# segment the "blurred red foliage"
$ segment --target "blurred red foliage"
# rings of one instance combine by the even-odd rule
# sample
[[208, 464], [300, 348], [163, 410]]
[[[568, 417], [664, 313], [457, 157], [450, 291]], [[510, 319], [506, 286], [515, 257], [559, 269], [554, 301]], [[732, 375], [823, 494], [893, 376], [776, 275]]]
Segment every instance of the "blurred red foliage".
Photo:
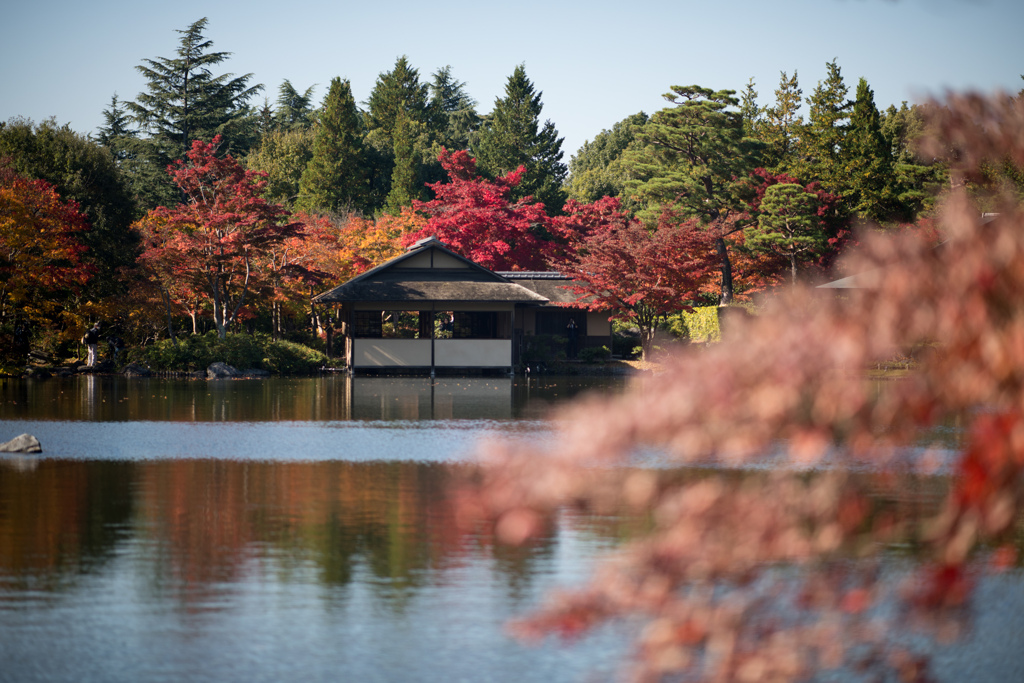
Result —
[[[945, 197], [935, 225], [946, 240], [936, 248], [932, 227], [894, 235], [868, 232], [858, 236], [859, 248], [844, 266], [864, 283], [858, 290], [797, 290], [778, 297], [771, 309], [756, 317], [732, 321], [721, 344], [679, 354], [660, 373], [638, 379], [623, 396], [585, 399], [560, 412], [553, 420], [554, 436], [545, 448], [495, 443], [485, 449], [486, 462], [458, 495], [460, 524], [492, 524], [508, 542], [527, 542], [543, 517], [566, 505], [594, 512], [647, 516], [649, 532], [626, 543], [597, 568], [590, 585], [551, 598], [536, 614], [514, 625], [517, 633], [532, 637], [553, 633], [574, 637], [610, 619], [641, 617], [648, 624], [637, 638], [634, 680], [789, 680], [807, 678], [824, 668], [879, 669], [904, 680], [928, 680], [928, 658], [907, 648], [898, 636], [913, 625], [945, 638], [961, 629], [978, 567], [1005, 567], [1017, 560], [1011, 537], [1020, 518], [1024, 431], [1024, 212], [1015, 196], [992, 197], [1001, 209], [987, 223], [959, 185]], [[954, 174], [971, 181], [992, 158], [1024, 165], [1024, 103], [1020, 98], [963, 96], [931, 108], [930, 128], [941, 135], [924, 148], [949, 160]], [[889, 505], [873, 492], [880, 488], [912, 492], [915, 480], [950, 481], [944, 503], [911, 515], [909, 504]], [[915, 367], [907, 377], [879, 386], [869, 381], [867, 370], [897, 354], [914, 357]], [[963, 450], [920, 445], [926, 430], [951, 421], [968, 427]], [[914, 561], [893, 567], [893, 544], [916, 546]], [[678, 467], [665, 466], [709, 466], [700, 476], [679, 476]], [[651, 452], [665, 458], [651, 466]]]

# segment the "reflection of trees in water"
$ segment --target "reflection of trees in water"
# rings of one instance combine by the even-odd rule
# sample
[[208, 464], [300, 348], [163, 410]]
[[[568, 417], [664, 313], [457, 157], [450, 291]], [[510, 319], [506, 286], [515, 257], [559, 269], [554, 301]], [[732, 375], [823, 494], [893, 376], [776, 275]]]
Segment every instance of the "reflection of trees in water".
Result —
[[509, 590], [509, 596], [512, 601], [520, 604], [529, 598], [533, 580], [537, 572], [536, 567], [539, 562], [550, 562], [554, 555], [555, 546], [557, 542], [557, 529], [548, 524], [544, 533], [528, 545], [515, 546], [494, 542], [492, 546], [495, 561], [494, 566], [505, 581]]
[[529, 586], [538, 559], [551, 557], [555, 532], [528, 549], [496, 546], [492, 533], [460, 530], [448, 490], [463, 466], [412, 462], [339, 462], [295, 463], [184, 459], [157, 462], [39, 461], [37, 468], [19, 472], [5, 467], [0, 478], [0, 573], [23, 588], [44, 581], [56, 590], [64, 580], [104, 563], [121, 541], [131, 540], [152, 591], [176, 596], [188, 609], [208, 609], [221, 603], [225, 586], [265, 572], [284, 582], [314, 580], [334, 589], [364, 580], [379, 598], [399, 610], [421, 588], [480, 557], [492, 557], [497, 571], [517, 594]]
[[550, 405], [560, 403], [584, 391], [617, 392], [627, 383], [624, 377], [585, 377], [545, 376], [506, 378], [353, 377], [336, 375], [308, 378], [275, 378], [255, 380], [181, 380], [88, 375], [46, 380], [6, 380], [0, 383], [0, 401], [5, 419], [33, 419], [54, 420], [219, 422], [230, 421], [428, 419], [499, 419], [544, 417]]
[[124, 462], [83, 462], [44, 459], [33, 461], [33, 467], [20, 468], [4, 466], [10, 464], [5, 458], [0, 464], [0, 577], [0, 584], [11, 582], [17, 587], [59, 589], [63, 583], [101, 568], [111, 558], [118, 543], [124, 539], [124, 531], [132, 516], [131, 486], [135, 473], [133, 464]]
[[[457, 523], [450, 492], [454, 479], [464, 474], [468, 466], [404, 461], [359, 463], [337, 461], [304, 463], [180, 460], [145, 463], [43, 460], [24, 472], [7, 466], [0, 473], [0, 572], [15, 588], [41, 584], [56, 590], [68, 579], [103, 566], [131, 530], [150, 547], [145, 558], [154, 590], [176, 592], [186, 604], [205, 605], [215, 599], [222, 586], [256, 572], [271, 572], [282, 581], [305, 581], [312, 570], [319, 584], [345, 588], [366, 571], [376, 595], [398, 609], [420, 588], [480, 557], [490, 558], [514, 601], [528, 595], [539, 565], [551, 563], [560, 533], [570, 530], [591, 545], [608, 549], [648, 531], [650, 518], [610, 514], [572, 512], [546, 522], [545, 531], [533, 544], [517, 548], [498, 543], [489, 529], [466, 530]], [[891, 489], [892, 481], [864, 474], [862, 485], [878, 503], [872, 514], [911, 520], [932, 512], [946, 489], [946, 480], [929, 477], [901, 480], [901, 489]], [[680, 469], [680, 481], [723, 475], [722, 470]], [[770, 475], [735, 472], [726, 476], [738, 481]]]

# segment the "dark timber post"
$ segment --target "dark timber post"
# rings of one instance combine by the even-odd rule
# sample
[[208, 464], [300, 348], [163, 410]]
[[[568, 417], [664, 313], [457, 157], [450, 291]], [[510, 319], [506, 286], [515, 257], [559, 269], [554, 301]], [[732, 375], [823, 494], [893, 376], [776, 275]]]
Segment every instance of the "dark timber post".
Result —
[[515, 340], [516, 336], [515, 331], [515, 317], [516, 305], [514, 302], [512, 305], [510, 331], [510, 358], [509, 377], [513, 377], [516, 360], [516, 347]]

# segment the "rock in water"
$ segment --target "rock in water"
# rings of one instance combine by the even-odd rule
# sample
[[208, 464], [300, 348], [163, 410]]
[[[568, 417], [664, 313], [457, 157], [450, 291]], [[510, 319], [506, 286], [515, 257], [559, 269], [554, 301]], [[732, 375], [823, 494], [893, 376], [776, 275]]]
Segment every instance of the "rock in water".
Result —
[[41, 453], [42, 451], [40, 443], [36, 437], [26, 433], [20, 435], [9, 441], [0, 445], [0, 452], [23, 453]]

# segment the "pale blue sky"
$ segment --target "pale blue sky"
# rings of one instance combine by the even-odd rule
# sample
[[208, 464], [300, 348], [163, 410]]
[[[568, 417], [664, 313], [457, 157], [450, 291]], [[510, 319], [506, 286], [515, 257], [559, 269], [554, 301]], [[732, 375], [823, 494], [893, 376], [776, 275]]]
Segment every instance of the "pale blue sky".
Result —
[[499, 3], [391, 0], [383, 3], [312, 0], [230, 2], [185, 0], [169, 3], [112, 0], [36, 3], [19, 0], [0, 14], [0, 121], [19, 115], [38, 121], [52, 116], [81, 133], [94, 133], [114, 92], [123, 100], [134, 99], [145, 85], [135, 68], [144, 58], [173, 57], [181, 29], [205, 15], [210, 20], [205, 35], [214, 41], [214, 50], [233, 52], [223, 71], [252, 74], [272, 101], [285, 77], [301, 90], [316, 83], [315, 100], [319, 104], [332, 77], [350, 78], [357, 101], [365, 102], [379, 73], [390, 70], [398, 56], [405, 54], [424, 80], [439, 67], [451, 64], [454, 77], [465, 82], [481, 113], [489, 112], [517, 63], [525, 63], [527, 74], [543, 94], [544, 112], [564, 137], [565, 162], [588, 139], [634, 112], [653, 112], [666, 105], [660, 96], [672, 86], [693, 84], [740, 91], [753, 76], [763, 104], [772, 102], [780, 71], [797, 70], [805, 96], [825, 74], [825, 63], [836, 57], [852, 96], [859, 76], [868, 79], [880, 108], [953, 90], [1018, 90], [1024, 87], [1024, 0], [635, 0], [631, 2], [535, 0]]

